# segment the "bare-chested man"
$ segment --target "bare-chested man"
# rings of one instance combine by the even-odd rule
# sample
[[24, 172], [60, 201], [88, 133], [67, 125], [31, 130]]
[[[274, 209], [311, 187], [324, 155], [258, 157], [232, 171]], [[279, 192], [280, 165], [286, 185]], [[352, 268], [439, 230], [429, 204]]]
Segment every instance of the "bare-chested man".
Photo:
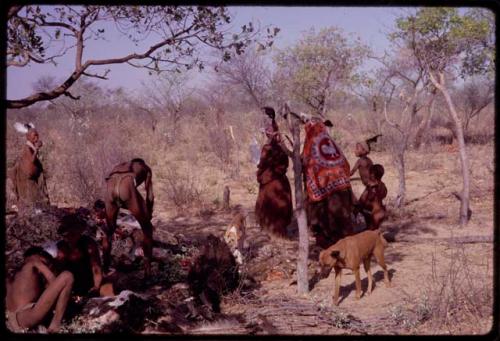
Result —
[[55, 308], [52, 319], [48, 328], [48, 332], [58, 332], [60, 328], [62, 319], [65, 312], [72, 288], [73, 282], [73, 275], [69, 272], [65, 271], [57, 276], [51, 271], [52, 257], [39, 247], [32, 247], [26, 251], [24, 255], [25, 259], [22, 267], [16, 274], [12, 280], [7, 283], [6, 307], [7, 309], [7, 324], [12, 332], [21, 332], [40, 324], [49, 313]]
[[[153, 227], [151, 223], [154, 201], [154, 197], [152, 183], [152, 172], [150, 168], [142, 159], [136, 158], [129, 162], [125, 162], [115, 166], [106, 179], [105, 196], [106, 217], [107, 229], [102, 243], [103, 249], [103, 268], [108, 272], [111, 259], [112, 237], [116, 229], [116, 223], [118, 212], [121, 207], [128, 209], [139, 223], [143, 232], [143, 239], [142, 246], [145, 259], [145, 277], [149, 277], [151, 268], [152, 253], [153, 245]], [[144, 182], [145, 186], [146, 194], [146, 201], [136, 188]]]

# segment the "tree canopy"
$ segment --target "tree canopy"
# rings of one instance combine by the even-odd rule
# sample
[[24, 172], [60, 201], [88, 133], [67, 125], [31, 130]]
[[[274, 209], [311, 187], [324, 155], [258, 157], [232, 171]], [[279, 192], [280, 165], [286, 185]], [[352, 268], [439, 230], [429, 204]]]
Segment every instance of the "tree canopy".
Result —
[[[206, 47], [222, 51], [222, 61], [230, 60], [232, 54], [242, 54], [248, 45], [262, 38], [259, 44], [264, 48], [270, 46], [274, 37], [279, 32], [277, 28], [267, 30], [267, 34], [263, 37], [251, 22], [242, 26], [238, 32], [231, 32], [230, 25], [232, 18], [226, 7], [179, 6], [46, 6], [32, 5], [34, 6], [13, 6], [8, 11], [7, 67], [23, 67], [32, 63], [57, 63], [57, 59], [71, 51], [75, 52], [74, 70], [63, 83], [47, 91], [39, 92], [20, 100], [7, 100], [7, 105], [10, 109], [28, 106], [39, 101], [53, 99], [61, 95], [72, 96], [68, 89], [82, 76], [106, 79], [110, 69], [100, 74], [92, 73], [92, 68], [98, 66], [125, 63], [154, 72], [173, 71], [180, 72], [182, 68], [191, 69], [196, 67], [202, 70], [207, 62], [202, 49]], [[114, 23], [119, 32], [130, 40], [136, 46], [147, 37], [153, 37], [156, 42], [140, 53], [135, 53], [103, 59], [84, 58], [84, 50], [88, 39], [105, 39], [107, 32], [102, 23]]]
[[488, 10], [472, 11], [462, 14], [455, 8], [439, 8], [425, 8], [417, 10], [415, 14], [399, 17], [396, 22], [397, 29], [390, 36], [394, 42], [414, 51], [415, 55], [421, 64], [427, 71], [436, 72], [451, 72], [456, 71], [463, 77], [474, 74], [483, 73], [494, 73], [494, 61], [495, 50], [492, 35], [494, 29], [487, 17], [492, 14]]
[[354, 79], [354, 72], [361, 64], [369, 49], [358, 40], [350, 40], [342, 30], [332, 27], [316, 32], [312, 30], [308, 32], [293, 46], [280, 51], [276, 58], [278, 70], [278, 76], [289, 92], [295, 99], [305, 104], [316, 113], [324, 115], [328, 107], [327, 103], [331, 98], [334, 89], [339, 89]]

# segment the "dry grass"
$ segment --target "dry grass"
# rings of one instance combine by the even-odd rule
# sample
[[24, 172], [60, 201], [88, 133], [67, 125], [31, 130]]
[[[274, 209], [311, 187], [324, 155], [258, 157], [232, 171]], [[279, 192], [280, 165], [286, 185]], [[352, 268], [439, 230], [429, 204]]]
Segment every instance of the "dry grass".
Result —
[[491, 320], [493, 304], [493, 283], [490, 257], [485, 257], [478, 260], [471, 256], [471, 250], [462, 244], [455, 244], [449, 243], [444, 254], [433, 252], [431, 258], [432, 269], [431, 274], [422, 280], [423, 285], [419, 294], [411, 293], [405, 293], [402, 303], [391, 307], [389, 312], [395, 328], [400, 328], [409, 333], [440, 334], [480, 334], [487, 333], [491, 327]]

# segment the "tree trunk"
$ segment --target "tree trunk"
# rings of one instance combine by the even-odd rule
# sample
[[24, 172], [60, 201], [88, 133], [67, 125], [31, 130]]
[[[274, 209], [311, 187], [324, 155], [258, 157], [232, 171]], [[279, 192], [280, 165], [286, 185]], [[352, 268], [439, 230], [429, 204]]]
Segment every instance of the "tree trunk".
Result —
[[394, 163], [397, 170], [399, 183], [397, 197], [396, 195], [395, 207], [399, 208], [403, 206], [404, 204], [406, 188], [405, 177], [405, 170], [404, 151], [399, 147], [397, 151], [395, 151], [394, 156]]
[[415, 149], [419, 149], [430, 126], [430, 124], [432, 117], [434, 113], [435, 103], [435, 98], [436, 92], [432, 92], [432, 97], [429, 104], [427, 112], [419, 126], [418, 126], [415, 138], [415, 142], [414, 145]]
[[470, 171], [463, 130], [463, 126], [460, 118], [456, 110], [450, 95], [444, 83], [444, 74], [440, 73], [439, 76], [439, 82], [431, 75], [431, 80], [443, 95], [448, 106], [454, 125], [454, 130], [457, 140], [461, 164], [463, 181], [463, 186], [461, 198], [461, 204], [459, 216], [459, 222], [462, 226], [467, 224], [469, 219], [468, 212], [469, 212], [470, 196], [470, 182], [469, 173]]
[[230, 206], [230, 190], [228, 186], [226, 186], [224, 187], [223, 196], [223, 208], [227, 210]]
[[293, 115], [288, 114], [293, 139], [293, 157], [292, 155], [294, 177], [295, 199], [295, 216], [297, 221], [299, 232], [299, 248], [297, 264], [297, 277], [298, 293], [306, 293], [309, 291], [308, 272], [309, 239], [306, 215], [304, 204], [304, 194], [302, 174], [302, 163], [300, 153], [300, 148], [301, 144], [300, 139], [300, 131], [299, 120]]

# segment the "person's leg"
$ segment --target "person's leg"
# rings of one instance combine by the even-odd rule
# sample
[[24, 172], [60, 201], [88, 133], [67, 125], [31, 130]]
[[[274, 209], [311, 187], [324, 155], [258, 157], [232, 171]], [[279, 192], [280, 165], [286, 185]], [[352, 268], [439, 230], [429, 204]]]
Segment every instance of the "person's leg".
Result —
[[151, 266], [153, 246], [153, 227], [148, 217], [146, 204], [139, 192], [136, 189], [131, 196], [130, 200], [127, 203], [127, 207], [139, 223], [143, 232], [143, 241], [142, 246], [145, 259], [145, 277], [149, 277], [151, 270]]
[[[106, 226], [104, 235], [102, 239], [103, 263], [103, 271], [108, 272], [111, 261], [112, 238], [114, 233], [116, 229], [116, 222], [119, 210], [119, 208], [114, 202], [110, 193], [105, 200], [106, 220]], [[111, 188], [108, 186], [108, 190]]]
[[68, 271], [64, 271], [46, 288], [36, 303], [31, 309], [20, 311], [17, 315], [17, 320], [20, 326], [24, 328], [30, 328], [40, 323], [55, 304], [55, 313], [49, 327], [49, 331], [56, 331], [58, 330], [69, 299], [74, 279], [72, 274]]
[[56, 303], [54, 315], [50, 324], [48, 328], [48, 332], [55, 332], [59, 331], [62, 319], [66, 309], [71, 293], [73, 282], [74, 280], [72, 274], [68, 272], [65, 272], [60, 275], [64, 276], [63, 278], [65, 285], [60, 292]]

